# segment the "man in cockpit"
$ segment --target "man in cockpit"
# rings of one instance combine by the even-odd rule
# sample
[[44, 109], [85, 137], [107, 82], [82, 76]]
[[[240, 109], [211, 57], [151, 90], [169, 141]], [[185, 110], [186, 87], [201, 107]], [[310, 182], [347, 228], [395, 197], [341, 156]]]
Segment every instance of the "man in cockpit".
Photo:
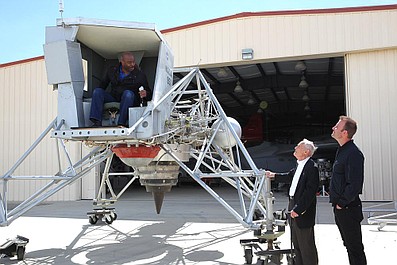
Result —
[[[128, 127], [128, 109], [134, 106], [138, 106], [141, 101], [144, 104], [152, 98], [152, 92], [149, 87], [146, 75], [142, 72], [136, 64], [134, 56], [131, 52], [123, 52], [119, 57], [119, 64], [108, 69], [101, 81], [99, 87], [95, 88], [93, 92], [91, 106], [90, 119], [93, 123], [93, 127], [98, 127], [102, 126], [102, 118], [104, 103], [113, 102], [120, 102], [119, 116], [118, 121], [118, 126]], [[111, 88], [110, 92], [106, 91], [106, 89], [110, 83]], [[139, 88], [143, 86], [143, 90]]]

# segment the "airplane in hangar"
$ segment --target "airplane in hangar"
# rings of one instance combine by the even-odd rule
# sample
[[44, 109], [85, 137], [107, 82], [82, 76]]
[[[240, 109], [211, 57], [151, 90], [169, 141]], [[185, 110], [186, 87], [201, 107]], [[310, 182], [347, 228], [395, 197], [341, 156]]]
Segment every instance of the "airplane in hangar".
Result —
[[[60, 190], [81, 178], [94, 168], [104, 165], [99, 187], [93, 202], [93, 209], [87, 213], [91, 225], [101, 219], [109, 225], [118, 218], [114, 205], [135, 179], [153, 195], [156, 211], [160, 213], [164, 197], [177, 183], [180, 168], [184, 171], [216, 200], [245, 227], [254, 231], [255, 238], [241, 241], [247, 263], [251, 263], [254, 252], [260, 262], [280, 264], [280, 255], [291, 255], [291, 250], [279, 250], [275, 239], [284, 233], [286, 224], [285, 212], [274, 211], [270, 179], [265, 177], [265, 170], [257, 166], [241, 140], [242, 129], [236, 120], [227, 116], [199, 68], [180, 69], [174, 68], [172, 51], [154, 24], [79, 18], [57, 19], [56, 25], [47, 27], [44, 53], [48, 82], [58, 94], [58, 115], [8, 172], [1, 176], [0, 211], [0, 226], [7, 226], [19, 217]], [[132, 51], [137, 63], [146, 74], [154, 95], [146, 106], [131, 107], [129, 111], [128, 127], [120, 127], [112, 125], [117, 115], [104, 120], [102, 126], [93, 128], [88, 116], [92, 89], [96, 86], [104, 68], [117, 62], [117, 55], [124, 51]], [[66, 159], [68, 166], [51, 176], [14, 176], [14, 172], [48, 134], [56, 141], [59, 151]], [[19, 179], [47, 181], [45, 185], [12, 209], [8, 209], [7, 198], [7, 186], [10, 181]], [[133, 176], [117, 194], [113, 188], [110, 179], [110, 169], [114, 155], [134, 171], [119, 173]], [[203, 180], [207, 178], [218, 178], [234, 187], [240, 203], [238, 208], [233, 207]], [[72, 161], [66, 142], [79, 142], [90, 147], [90, 152], [78, 161]], [[173, 84], [173, 74], [183, 71], [184, 77]], [[104, 108], [118, 108], [116, 103]], [[190, 168], [186, 164], [189, 160], [194, 162]], [[261, 243], [266, 243], [266, 248], [259, 247]], [[260, 212], [261, 218], [256, 218]]]

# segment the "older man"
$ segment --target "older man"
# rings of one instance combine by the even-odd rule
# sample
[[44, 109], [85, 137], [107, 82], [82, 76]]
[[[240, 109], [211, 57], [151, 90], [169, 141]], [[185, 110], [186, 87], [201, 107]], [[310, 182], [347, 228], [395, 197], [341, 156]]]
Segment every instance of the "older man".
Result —
[[[90, 119], [93, 123], [95, 127], [101, 126], [102, 120], [103, 104], [109, 102], [120, 102], [120, 107], [118, 125], [128, 127], [128, 108], [138, 105], [141, 98], [145, 100], [150, 100], [152, 95], [146, 76], [138, 67], [135, 62], [135, 58], [131, 52], [124, 52], [120, 55], [119, 64], [108, 69], [99, 86], [95, 89], [93, 93], [91, 106]], [[110, 82], [111, 88], [110, 94], [106, 89]], [[144, 90], [139, 90], [140, 86], [144, 88]]]
[[265, 176], [284, 182], [292, 181], [289, 192], [289, 204], [288, 209], [290, 212], [290, 220], [292, 239], [295, 251], [295, 265], [318, 265], [318, 258], [317, 249], [315, 243], [314, 230], [316, 211], [316, 196], [319, 186], [319, 174], [315, 163], [311, 158], [317, 148], [311, 141], [304, 139], [295, 147], [294, 155], [297, 160], [297, 167], [286, 173], [275, 173], [267, 171]]

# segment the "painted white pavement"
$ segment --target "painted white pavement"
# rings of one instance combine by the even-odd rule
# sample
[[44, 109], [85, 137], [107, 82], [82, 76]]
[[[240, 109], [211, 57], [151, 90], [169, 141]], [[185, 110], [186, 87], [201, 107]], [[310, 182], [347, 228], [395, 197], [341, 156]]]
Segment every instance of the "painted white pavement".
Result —
[[[30, 242], [26, 246], [26, 253], [24, 261], [18, 261], [16, 257], [5, 257], [0, 259], [0, 264], [129, 264], [137, 265], [144, 264], [221, 264], [244, 265], [243, 249], [240, 244], [240, 239], [253, 238], [252, 232], [245, 229], [219, 204], [200, 188], [191, 186], [176, 188], [171, 193], [167, 193], [160, 216], [155, 213], [154, 204], [150, 194], [144, 192], [138, 187], [115, 205], [119, 218], [110, 225], [100, 222], [96, 225], [89, 225], [85, 212], [92, 210], [91, 201], [63, 202], [48, 202], [34, 208], [7, 227], [0, 227], [0, 244], [19, 235], [29, 238]], [[336, 264], [341, 265], [348, 264], [347, 255], [336, 226], [333, 221], [331, 209], [326, 198], [319, 198], [317, 220], [315, 228], [316, 241], [321, 265]], [[362, 228], [365, 248], [369, 265], [374, 264], [394, 264], [394, 253], [397, 249], [397, 225], [388, 225], [378, 232], [377, 226], [364, 224]], [[282, 248], [289, 248], [289, 227], [279, 239]], [[220, 194], [233, 202], [234, 194], [229, 188], [219, 187]], [[275, 207], [283, 208], [286, 203], [285, 195], [277, 192]], [[256, 256], [252, 261], [255, 265]]]

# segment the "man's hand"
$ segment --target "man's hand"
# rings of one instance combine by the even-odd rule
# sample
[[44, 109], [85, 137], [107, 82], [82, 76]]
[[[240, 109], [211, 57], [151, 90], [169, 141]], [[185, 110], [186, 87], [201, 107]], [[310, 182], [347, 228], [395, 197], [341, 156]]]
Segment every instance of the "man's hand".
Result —
[[275, 173], [270, 171], [265, 171], [265, 175], [267, 178], [274, 179], [275, 177]]
[[343, 208], [337, 204], [336, 206], [336, 210], [337, 209], [339, 210]]
[[291, 218], [294, 218], [299, 217], [299, 213], [298, 215], [295, 211], [292, 210], [290, 214]]
[[146, 90], [139, 90], [139, 94], [141, 98], [143, 98], [147, 96], [147, 94]]

